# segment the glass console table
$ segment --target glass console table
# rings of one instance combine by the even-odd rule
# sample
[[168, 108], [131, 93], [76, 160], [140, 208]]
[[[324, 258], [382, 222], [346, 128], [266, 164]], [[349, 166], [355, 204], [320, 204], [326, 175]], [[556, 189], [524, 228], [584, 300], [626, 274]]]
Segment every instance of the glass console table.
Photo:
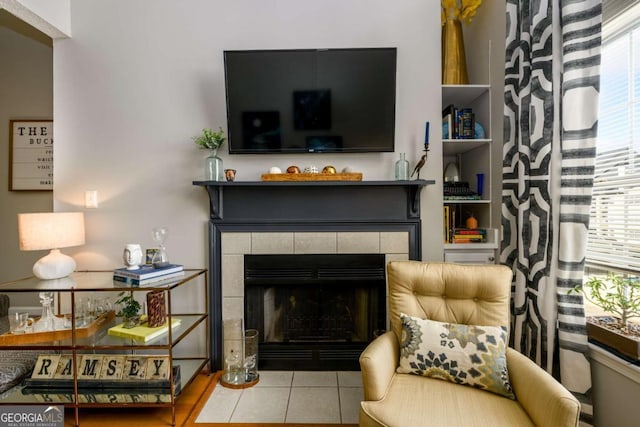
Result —
[[[56, 326], [54, 331], [29, 330], [25, 333], [9, 333], [7, 319], [0, 325], [0, 357], [8, 358], [13, 356], [38, 358], [34, 372], [18, 384], [0, 395], [0, 405], [61, 405], [74, 408], [75, 424], [79, 425], [79, 410], [83, 408], [111, 406], [132, 407], [171, 407], [172, 425], [175, 425], [175, 403], [181, 391], [206, 367], [210, 370], [207, 269], [184, 270], [184, 276], [169, 279], [140, 287], [113, 280], [113, 271], [94, 271], [76, 272], [64, 279], [42, 280], [32, 277], [0, 284], [0, 294], [30, 293], [35, 295], [34, 301], [43, 292], [54, 293]], [[129, 292], [144, 305], [145, 295], [151, 291], [163, 293], [168, 327], [156, 337], [147, 340], [126, 338], [109, 334], [109, 329], [122, 323], [122, 319], [116, 316], [117, 308], [113, 306], [120, 293]], [[164, 361], [168, 363], [159, 380], [153, 377], [154, 366], [163, 366]], [[50, 375], [47, 380], [34, 380], [35, 372]], [[37, 365], [47, 358], [51, 371]]]

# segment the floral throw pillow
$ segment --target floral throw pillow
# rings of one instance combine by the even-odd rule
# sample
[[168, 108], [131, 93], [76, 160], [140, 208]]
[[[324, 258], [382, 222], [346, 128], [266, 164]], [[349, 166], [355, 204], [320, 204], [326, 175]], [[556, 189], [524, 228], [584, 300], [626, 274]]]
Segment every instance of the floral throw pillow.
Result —
[[406, 373], [441, 379], [455, 383], [473, 386], [488, 391], [510, 398], [515, 399], [509, 380], [506, 362], [506, 327], [465, 325], [439, 322], [410, 316], [402, 313], [400, 317], [402, 322], [401, 353], [398, 373]]

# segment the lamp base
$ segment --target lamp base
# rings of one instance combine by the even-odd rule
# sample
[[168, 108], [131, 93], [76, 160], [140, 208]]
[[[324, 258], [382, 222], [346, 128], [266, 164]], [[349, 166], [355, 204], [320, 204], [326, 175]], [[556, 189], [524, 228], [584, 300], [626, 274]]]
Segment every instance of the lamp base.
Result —
[[33, 272], [36, 277], [45, 280], [62, 278], [68, 276], [75, 270], [76, 266], [75, 260], [71, 257], [62, 253], [57, 249], [52, 249], [49, 254], [38, 260], [33, 267]]

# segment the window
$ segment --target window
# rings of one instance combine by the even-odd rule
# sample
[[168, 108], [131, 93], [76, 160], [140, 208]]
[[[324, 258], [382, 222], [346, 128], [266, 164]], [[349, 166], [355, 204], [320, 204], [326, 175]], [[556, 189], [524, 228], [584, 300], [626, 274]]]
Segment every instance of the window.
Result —
[[640, 272], [640, 1], [613, 19], [607, 20], [606, 14], [607, 2], [605, 1], [605, 19], [603, 28], [601, 76], [598, 134], [594, 184], [586, 262], [588, 267], [625, 272], [636, 275]]

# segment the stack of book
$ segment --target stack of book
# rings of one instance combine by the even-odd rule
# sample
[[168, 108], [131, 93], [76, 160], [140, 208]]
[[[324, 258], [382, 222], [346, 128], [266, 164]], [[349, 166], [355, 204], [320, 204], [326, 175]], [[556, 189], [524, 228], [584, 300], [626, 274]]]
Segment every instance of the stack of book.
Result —
[[451, 104], [442, 110], [443, 132], [443, 139], [475, 139], [475, 115], [471, 108], [459, 108]]
[[[143, 342], [147, 342], [168, 332], [168, 318], [164, 325], [157, 327], [149, 327], [147, 321], [141, 324], [132, 328], [125, 328], [123, 323], [109, 328], [108, 335], [137, 340]], [[175, 317], [171, 319], [172, 330], [181, 324], [181, 320]]]
[[453, 228], [452, 243], [481, 243], [486, 242], [487, 238], [486, 233], [486, 229], [481, 229]]
[[119, 268], [114, 271], [113, 279], [116, 281], [139, 286], [150, 284], [156, 284], [162, 281], [178, 278], [184, 275], [184, 269], [183, 265], [175, 264], [169, 264], [169, 265], [157, 268], [150, 265], [142, 265], [137, 269], [129, 270], [125, 268]]

